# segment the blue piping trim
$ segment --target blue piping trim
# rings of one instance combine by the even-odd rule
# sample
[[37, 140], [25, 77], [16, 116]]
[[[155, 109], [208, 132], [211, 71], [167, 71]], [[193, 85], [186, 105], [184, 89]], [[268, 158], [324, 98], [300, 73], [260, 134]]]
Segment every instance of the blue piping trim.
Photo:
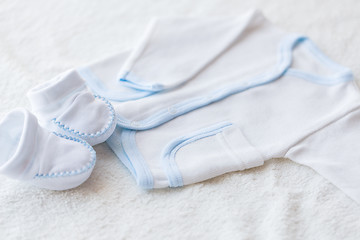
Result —
[[[204, 96], [191, 98], [159, 111], [144, 120], [136, 121], [131, 121], [118, 114], [117, 117], [117, 124], [124, 128], [136, 130], [147, 130], [158, 126], [179, 116], [210, 104], [214, 102], [219, 101], [231, 95], [256, 87], [261, 86], [276, 80], [281, 76], [287, 72], [291, 65], [292, 61], [292, 49], [296, 47], [299, 44], [304, 42], [308, 44], [304, 45], [321, 61], [326, 65], [331, 68], [339, 71], [337, 75], [332, 77], [326, 77], [310, 74], [304, 71], [300, 70], [291, 69], [288, 74], [304, 78], [312, 82], [330, 85], [342, 82], [349, 81], [353, 79], [351, 71], [347, 68], [341, 66], [333, 62], [318, 50], [312, 42], [304, 36], [288, 36], [280, 45], [277, 64], [272, 68], [264, 73], [257, 76], [250, 80], [235, 84], [232, 84], [212, 92]], [[173, 111], [168, 111], [169, 107]]]
[[353, 77], [352, 73], [348, 73], [338, 74], [334, 76], [326, 77], [319, 77], [313, 74], [309, 73], [299, 70], [291, 68], [290, 68], [286, 71], [285, 75], [291, 76], [304, 79], [311, 82], [322, 85], [330, 86], [336, 84], [342, 83], [347, 81], [351, 79], [353, 79]]
[[326, 66], [333, 70], [337, 72], [335, 75], [333, 74], [330, 76], [323, 76], [317, 75], [307, 72], [293, 68], [289, 68], [285, 74], [288, 75], [304, 79], [313, 82], [317, 84], [326, 85], [333, 85], [348, 81], [353, 80], [353, 75], [350, 69], [340, 65], [333, 61], [328, 57], [322, 53], [312, 41], [308, 40], [303, 42], [304, 45], [309, 52], [318, 60]]
[[106, 98], [112, 101], [123, 102], [127, 101], [140, 99], [151, 95], [155, 93], [154, 92], [148, 91], [131, 91], [129, 94], [129, 90], [128, 88], [124, 88], [125, 91], [121, 91], [113, 90], [106, 88], [101, 81], [90, 69], [91, 68], [83, 67], [82, 68], [78, 68], [77, 71], [81, 77], [85, 80], [90, 89], [96, 93], [103, 96], [106, 96]]
[[335, 62], [323, 53], [312, 41], [308, 39], [309, 40], [304, 42], [304, 43], [308, 50], [310, 50], [318, 59], [319, 60], [323, 62], [324, 64], [333, 69], [336, 71], [341, 71], [350, 72], [351, 74], [351, 70]]
[[165, 88], [163, 85], [159, 84], [150, 84], [146, 82], [141, 80], [136, 76], [133, 73], [127, 72], [123, 77], [118, 80], [122, 83], [122, 85], [133, 89], [139, 91], [147, 91], [155, 93], [161, 91], [165, 90]]
[[94, 95], [94, 97], [103, 101], [107, 106], [109, 110], [110, 114], [109, 120], [106, 126], [106, 127], [101, 130], [96, 132], [97, 133], [86, 133], [73, 129], [68, 126], [67, 126], [60, 121], [56, 121], [58, 120], [56, 118], [52, 119], [52, 122], [58, 126], [56, 127], [58, 127], [64, 131], [69, 133], [70, 134], [75, 135], [81, 138], [93, 138], [98, 137], [106, 133], [112, 126], [115, 119], [115, 111], [111, 103], [103, 97], [96, 95]]
[[86, 165], [79, 169], [70, 171], [56, 172], [44, 174], [37, 173], [34, 177], [34, 179], [39, 178], [43, 179], [48, 178], [64, 177], [78, 175], [88, 171], [93, 168], [96, 162], [96, 153], [94, 149], [85, 141], [81, 139], [76, 138], [69, 136], [63, 135], [59, 133], [53, 132], [53, 134], [59, 137], [79, 143], [86, 147], [90, 152], [90, 161]]
[[195, 132], [181, 137], [174, 140], [167, 145], [162, 153], [162, 157], [161, 161], [164, 169], [168, 178], [170, 187], [175, 187], [184, 186], [183, 181], [181, 173], [176, 163], [175, 158], [177, 152], [183, 147], [198, 140], [215, 135], [223, 131], [224, 128], [230, 127], [233, 124], [229, 122], [221, 122], [206, 128], [201, 129]]
[[138, 185], [145, 189], [149, 189], [153, 188], [153, 179], [151, 171], [137, 147], [135, 136], [136, 131], [125, 129], [121, 129], [117, 127], [113, 135], [106, 141], [120, 160], [129, 170], [135, 178]]
[[128, 157], [123, 149], [122, 143], [121, 134], [122, 129], [120, 127], [116, 127], [115, 131], [114, 132], [106, 142], [119, 159], [127, 168], [136, 179], [136, 175], [137, 177], [136, 171]]

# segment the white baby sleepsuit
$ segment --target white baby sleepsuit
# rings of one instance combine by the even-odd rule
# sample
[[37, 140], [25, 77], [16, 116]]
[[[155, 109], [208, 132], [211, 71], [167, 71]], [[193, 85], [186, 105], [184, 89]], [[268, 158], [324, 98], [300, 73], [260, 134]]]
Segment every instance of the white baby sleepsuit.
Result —
[[270, 23], [257, 11], [251, 11], [241, 17], [215, 18], [208, 19], [160, 18], [151, 23], [142, 40], [134, 49], [78, 69], [79, 74], [87, 81], [89, 87], [95, 92], [112, 100], [117, 116], [117, 129], [107, 142], [119, 158], [135, 177], [139, 185], [145, 188], [175, 187], [202, 181], [228, 172], [241, 170], [262, 165], [264, 161], [272, 158], [285, 157], [312, 168], [341, 189], [356, 201], [360, 203], [360, 153], [356, 145], [360, 140], [360, 94], [350, 70], [331, 61], [306, 37], [285, 32]]

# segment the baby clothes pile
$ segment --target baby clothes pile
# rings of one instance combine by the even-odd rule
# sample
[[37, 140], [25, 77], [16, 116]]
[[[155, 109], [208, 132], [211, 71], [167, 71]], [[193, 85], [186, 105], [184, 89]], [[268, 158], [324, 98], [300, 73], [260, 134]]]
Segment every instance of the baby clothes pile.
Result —
[[[84, 159], [94, 152], [89, 146], [106, 140], [110, 136], [107, 143], [123, 164], [127, 167], [142, 188], [177, 187], [202, 181], [228, 172], [242, 170], [262, 165], [267, 159], [284, 157], [312, 168], [342, 190], [356, 201], [360, 203], [360, 153], [356, 145], [360, 140], [360, 93], [350, 70], [331, 61], [306, 37], [281, 30], [266, 20], [259, 11], [252, 10], [239, 17], [203, 18], [159, 18], [151, 22], [140, 42], [132, 49], [61, 75], [56, 87], [50, 84], [30, 91], [29, 96], [39, 121], [41, 133], [45, 135], [45, 129], [58, 133], [52, 135], [53, 141], [47, 141], [45, 151], [42, 137], [31, 142], [20, 136], [25, 130], [25, 124], [37, 126], [35, 118], [29, 113], [18, 111], [8, 116], [1, 125], [1, 133], [8, 131], [7, 135], [0, 140], [9, 150], [0, 160], [0, 166], [8, 164], [6, 158], [10, 159], [8, 168], [1, 167], [1, 172], [10, 176], [32, 181], [38, 185], [53, 189], [63, 189], [76, 186], [90, 174], [93, 162]], [[92, 91], [110, 100], [116, 112], [115, 116], [111, 104], [102, 98], [92, 97], [82, 83], [82, 78]], [[16, 148], [23, 143], [31, 153], [40, 148], [38, 158], [22, 154], [26, 151]], [[64, 94], [63, 90], [72, 86], [72, 90]], [[45, 93], [37, 93], [49, 88], [53, 89]], [[14, 159], [20, 151], [23, 157]], [[25, 132], [23, 136], [34, 134]], [[90, 152], [87, 156], [84, 149]]]

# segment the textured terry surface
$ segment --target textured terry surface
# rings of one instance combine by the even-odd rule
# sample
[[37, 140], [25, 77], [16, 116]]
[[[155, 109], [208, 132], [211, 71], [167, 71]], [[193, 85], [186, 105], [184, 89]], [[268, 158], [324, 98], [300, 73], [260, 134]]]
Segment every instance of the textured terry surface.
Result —
[[[139, 189], [128, 172], [106, 145], [95, 146], [98, 160], [92, 175], [86, 183], [73, 190], [58, 192], [38, 189], [0, 176], [0, 239], [162, 239], [166, 238], [179, 239], [189, 238], [208, 239], [360, 239], [360, 206], [350, 199], [339, 190], [312, 170], [285, 159], [277, 159], [266, 162], [264, 166], [254, 169], [225, 175], [212, 180], [178, 189], [166, 189], [147, 192]], [[360, 33], [360, 2], [356, 0], [330, 1], [315, 0], [235, 1], [230, 0], [168, 1], [163, 0], [155, 1], [54, 1], [37, 0], [33, 1], [0, 1], [0, 119], [7, 112], [15, 107], [30, 107], [25, 94], [30, 87], [47, 80], [64, 71], [131, 47], [133, 43], [141, 34], [151, 16], [177, 15], [184, 16], [202, 16], [235, 15], [243, 12], [252, 7], [259, 7], [268, 18], [285, 29], [306, 34], [317, 43], [325, 53], [338, 62], [353, 69], [358, 81], [360, 74]]]

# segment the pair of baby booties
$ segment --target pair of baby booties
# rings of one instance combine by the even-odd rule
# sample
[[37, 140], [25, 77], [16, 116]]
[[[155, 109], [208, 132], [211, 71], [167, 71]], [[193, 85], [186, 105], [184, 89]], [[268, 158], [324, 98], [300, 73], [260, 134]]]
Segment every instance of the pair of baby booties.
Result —
[[0, 144], [3, 148], [0, 152], [0, 173], [14, 179], [25, 181], [42, 188], [54, 190], [63, 190], [73, 188], [78, 186], [88, 179], [96, 162], [96, 154], [92, 146], [106, 141], [112, 134], [116, 126], [115, 112], [112, 106], [105, 98], [93, 95], [88, 89], [84, 81], [74, 69], [57, 76], [53, 79], [30, 90], [27, 95], [30, 101], [34, 114], [22, 108], [16, 109], [7, 114], [0, 124]]

